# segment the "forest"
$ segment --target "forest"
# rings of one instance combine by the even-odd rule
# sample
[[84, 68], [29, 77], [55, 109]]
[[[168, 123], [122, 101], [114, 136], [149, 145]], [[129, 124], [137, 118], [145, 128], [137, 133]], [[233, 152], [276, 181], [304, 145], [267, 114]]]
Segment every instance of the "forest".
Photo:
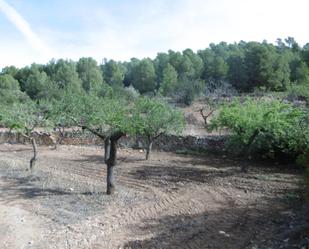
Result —
[[276, 45], [265, 42], [242, 42], [231, 44], [224, 42], [217, 44], [210, 44], [208, 48], [199, 50], [195, 52], [190, 49], [179, 52], [170, 50], [166, 53], [158, 53], [154, 59], [146, 58], [141, 59], [133, 58], [129, 61], [121, 62], [104, 59], [100, 65], [93, 58], [80, 58], [77, 62], [66, 59], [52, 60], [45, 65], [35, 64], [21, 68], [9, 66], [2, 69], [0, 77], [0, 102], [5, 103], [11, 103], [21, 101], [29, 97], [34, 101], [60, 99], [65, 89], [70, 89], [71, 92], [96, 92], [103, 95], [113, 90], [121, 94], [125, 88], [129, 88], [133, 91], [150, 96], [163, 96], [170, 97], [178, 102], [190, 105], [196, 97], [207, 94], [220, 89], [231, 94], [246, 93], [257, 91], [264, 92], [286, 92], [293, 96], [297, 95], [304, 99], [309, 98], [309, 43], [301, 47], [291, 36], [284, 40], [278, 39]]

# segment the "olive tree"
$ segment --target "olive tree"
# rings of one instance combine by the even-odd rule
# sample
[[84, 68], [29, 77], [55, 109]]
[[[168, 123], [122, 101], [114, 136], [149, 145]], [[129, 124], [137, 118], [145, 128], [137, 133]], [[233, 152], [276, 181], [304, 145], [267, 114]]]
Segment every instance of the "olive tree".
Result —
[[151, 152], [153, 142], [161, 135], [171, 133], [178, 134], [182, 132], [184, 127], [184, 118], [182, 113], [169, 105], [161, 101], [144, 97], [142, 97], [137, 100], [133, 116], [135, 122], [134, 124], [139, 135], [140, 135], [146, 139], [147, 146], [146, 147], [146, 160], [148, 160]]

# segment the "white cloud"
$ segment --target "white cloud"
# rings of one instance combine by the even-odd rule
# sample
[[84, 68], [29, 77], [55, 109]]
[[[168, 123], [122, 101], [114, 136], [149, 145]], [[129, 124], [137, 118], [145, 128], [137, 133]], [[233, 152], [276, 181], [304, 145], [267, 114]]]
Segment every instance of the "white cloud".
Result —
[[28, 22], [11, 6], [5, 1], [4, 0], [0, 0], [0, 9], [7, 18], [20, 32], [26, 39], [32, 48], [40, 53], [42, 57], [46, 57], [50, 58], [55, 55], [55, 54], [49, 46], [32, 30]]

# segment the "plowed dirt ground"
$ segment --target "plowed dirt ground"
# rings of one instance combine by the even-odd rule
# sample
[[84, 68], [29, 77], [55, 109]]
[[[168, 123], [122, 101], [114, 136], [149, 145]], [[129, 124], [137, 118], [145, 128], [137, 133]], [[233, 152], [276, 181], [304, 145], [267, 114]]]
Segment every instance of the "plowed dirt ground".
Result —
[[212, 155], [193, 156], [159, 152], [153, 152], [149, 161], [144, 161], [144, 152], [121, 148], [115, 174], [117, 185], [116, 195], [110, 196], [105, 195], [106, 169], [103, 163], [103, 150], [99, 147], [60, 146], [56, 151], [46, 147], [39, 147], [39, 158], [34, 172], [27, 171], [28, 162], [32, 154], [30, 146], [2, 144], [0, 148], [0, 249], [60, 249], [65, 248], [77, 249], [88, 248], [92, 249], [129, 248], [193, 248], [233, 249], [250, 248], [308, 248], [299, 246], [309, 244], [309, 214], [299, 198], [300, 174], [295, 168], [273, 166], [269, 164], [252, 164], [249, 173], [244, 174], [239, 171], [239, 162]]

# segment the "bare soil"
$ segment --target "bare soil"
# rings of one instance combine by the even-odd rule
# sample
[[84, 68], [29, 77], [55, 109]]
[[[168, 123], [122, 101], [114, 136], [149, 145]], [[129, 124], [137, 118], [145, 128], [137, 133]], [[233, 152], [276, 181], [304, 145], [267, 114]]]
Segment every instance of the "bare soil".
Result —
[[309, 214], [308, 209], [299, 198], [301, 178], [297, 169], [263, 164], [252, 164], [249, 173], [244, 174], [239, 171], [239, 162], [212, 155], [198, 155], [194, 156], [153, 152], [149, 161], [144, 161], [144, 152], [128, 149], [120, 149], [118, 163], [116, 167], [117, 193], [111, 197], [105, 194], [105, 185], [106, 169], [103, 163], [103, 150], [99, 147], [60, 146], [57, 151], [47, 147], [39, 147], [40, 157], [33, 173], [26, 170], [32, 154], [30, 146], [2, 144], [0, 148], [0, 249], [57, 249], [67, 248], [77, 249], [88, 248], [92, 249], [115, 248], [207, 248], [217, 249], [303, 248], [309, 248]]

